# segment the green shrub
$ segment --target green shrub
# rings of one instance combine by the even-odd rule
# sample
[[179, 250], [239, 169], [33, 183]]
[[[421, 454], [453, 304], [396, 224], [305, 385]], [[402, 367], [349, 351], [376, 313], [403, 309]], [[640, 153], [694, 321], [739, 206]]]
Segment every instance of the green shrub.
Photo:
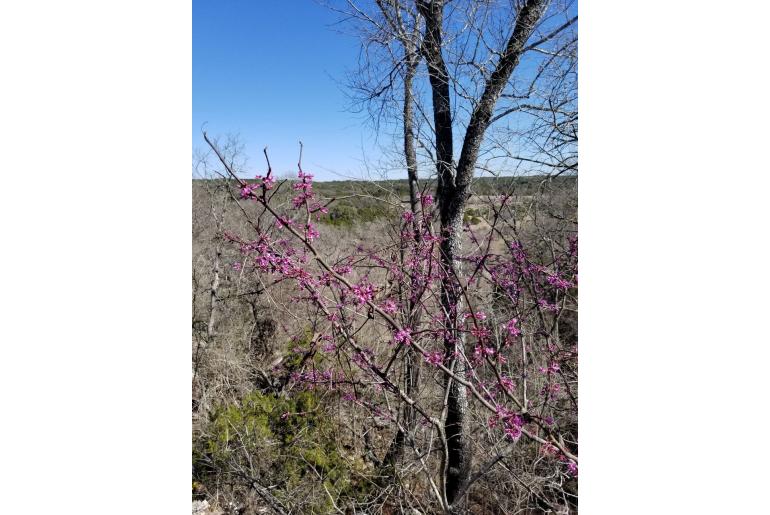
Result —
[[366, 496], [370, 482], [361, 480], [366, 470], [363, 461], [344, 456], [333, 420], [324, 412], [320, 397], [313, 391], [301, 391], [288, 397], [256, 391], [243, 398], [240, 403], [221, 406], [212, 413], [205, 436], [198, 441], [193, 454], [194, 467], [198, 470], [197, 479], [203, 482], [215, 475], [228, 475], [231, 470], [241, 467], [255, 466], [260, 469], [260, 477], [272, 484], [285, 485], [273, 494], [289, 507], [301, 501], [303, 513], [327, 513], [333, 510], [328, 494], [324, 493], [316, 498], [298, 500], [285, 494], [289, 491], [294, 491], [303, 484], [318, 484], [321, 493], [324, 485], [333, 497], [349, 503]]
[[361, 223], [372, 222], [392, 216], [394, 213], [384, 204], [379, 202], [359, 200], [354, 205], [347, 203], [341, 203], [329, 208], [329, 213], [325, 215], [321, 218], [321, 222], [334, 226], [345, 227], [350, 227], [357, 223]]
[[468, 223], [473, 225], [481, 223], [482, 219], [480, 218], [480, 214], [475, 208], [470, 208], [465, 211], [463, 218], [463, 223]]
[[345, 205], [338, 205], [331, 208], [330, 209], [328, 214], [322, 217], [321, 221], [330, 225], [345, 227], [351, 227], [357, 218], [357, 209], [351, 206]]

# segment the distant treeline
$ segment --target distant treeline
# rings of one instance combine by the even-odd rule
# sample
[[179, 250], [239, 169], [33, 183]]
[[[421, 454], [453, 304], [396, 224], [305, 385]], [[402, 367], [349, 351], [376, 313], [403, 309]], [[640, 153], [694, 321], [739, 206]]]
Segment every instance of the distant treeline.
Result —
[[[392, 216], [408, 201], [409, 188], [407, 179], [370, 181], [363, 180], [314, 181], [314, 189], [320, 199], [336, 199], [329, 206], [329, 213], [320, 220], [325, 223], [338, 226], [349, 226], [355, 223], [368, 222]], [[518, 196], [529, 196], [542, 193], [544, 186], [550, 190], [571, 189], [576, 186], [577, 176], [562, 175], [557, 177], [541, 176], [523, 176], [479, 177], [475, 178], [472, 187], [472, 194], [479, 196], [492, 196], [512, 193]], [[233, 179], [193, 179], [194, 187], [201, 187], [207, 184], [226, 182], [232, 187], [232, 191], [237, 195], [238, 185]], [[419, 188], [429, 195], [435, 192], [436, 184], [435, 180], [422, 180]], [[278, 194], [288, 200], [293, 193], [293, 189], [284, 187]]]
[[[513, 191], [520, 195], [534, 195], [545, 181], [552, 186], [573, 186], [577, 180], [577, 176], [565, 174], [557, 177], [551, 177], [542, 175], [522, 176], [478, 177], [474, 179], [472, 189], [475, 195], [491, 195], [507, 193]], [[395, 180], [354, 180], [314, 181], [314, 188], [316, 192], [326, 197], [331, 197], [350, 194], [352, 192], [365, 193], [379, 198], [383, 198], [389, 195], [408, 197], [408, 182], [405, 178]], [[435, 188], [435, 179], [420, 181], [420, 187], [432, 192]], [[194, 182], [207, 180], [216, 181], [222, 181], [226, 179], [193, 179]], [[234, 180], [228, 178], [227, 182], [233, 183], [233, 187], [237, 186]]]

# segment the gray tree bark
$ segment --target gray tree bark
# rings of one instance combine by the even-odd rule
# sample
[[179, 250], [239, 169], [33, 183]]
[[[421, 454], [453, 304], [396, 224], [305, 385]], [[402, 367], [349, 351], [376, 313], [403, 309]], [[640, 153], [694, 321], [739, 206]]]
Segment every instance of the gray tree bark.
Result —
[[[455, 170], [453, 164], [453, 142], [449, 77], [442, 53], [443, 0], [418, 0], [418, 7], [425, 20], [425, 31], [422, 50], [427, 63], [432, 93], [434, 122], [436, 138], [437, 198], [439, 207], [442, 241], [440, 245], [441, 263], [446, 275], [442, 282], [441, 304], [446, 316], [444, 345], [446, 356], [455, 375], [466, 380], [467, 372], [464, 360], [455, 357], [464, 353], [464, 337], [458, 326], [458, 316], [462, 309], [461, 289], [458, 280], [460, 245], [463, 215], [481, 143], [489, 125], [493, 109], [518, 62], [529, 38], [550, 0], [527, 0], [518, 12], [514, 29], [495, 69], [487, 81], [482, 95], [474, 109], [465, 135], [459, 161]], [[445, 385], [447, 393], [447, 415], [445, 421], [445, 434], [447, 444], [444, 483], [447, 502], [452, 506], [457, 504], [470, 477], [472, 461], [472, 449], [469, 431], [468, 394], [464, 386], [446, 374]]]
[[212, 274], [210, 286], [210, 305], [209, 318], [207, 324], [207, 343], [211, 342], [216, 333], [215, 325], [218, 319], [218, 311], [221, 262], [223, 238], [222, 237], [222, 228], [225, 212], [225, 204], [222, 200], [222, 207], [218, 217], [215, 207], [217, 188], [213, 188], [209, 191], [211, 198], [211, 214], [215, 222], [215, 232], [213, 238], [215, 245], [212, 267]]
[[[419, 197], [418, 173], [414, 129], [413, 82], [419, 62], [419, 55], [416, 50], [414, 41], [407, 37], [401, 39], [404, 46], [406, 64], [404, 76], [403, 125], [403, 145], [408, 177], [410, 208], [413, 215], [412, 226], [413, 235], [416, 243], [421, 242], [421, 203]], [[392, 466], [403, 452], [404, 445], [409, 433], [414, 429], [416, 421], [416, 413], [410, 405], [406, 404], [402, 408], [403, 430], [399, 428], [383, 462]], [[411, 347], [405, 347], [404, 352], [404, 388], [407, 395], [414, 398], [419, 382], [419, 364], [415, 358], [414, 352]], [[408, 325], [413, 328], [418, 322], [419, 315], [416, 310], [417, 306], [410, 300], [408, 306]], [[412, 295], [418, 285], [412, 280]], [[406, 249], [402, 248], [402, 258]], [[414, 29], [417, 30], [417, 22]]]

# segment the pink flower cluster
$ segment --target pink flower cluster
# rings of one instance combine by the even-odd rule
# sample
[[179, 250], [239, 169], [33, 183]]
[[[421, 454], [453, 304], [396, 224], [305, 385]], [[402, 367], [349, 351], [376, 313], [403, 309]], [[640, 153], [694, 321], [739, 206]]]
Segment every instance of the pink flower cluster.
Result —
[[489, 356], [494, 356], [496, 352], [494, 348], [477, 345], [474, 349], [473, 359], [475, 363], [480, 363], [484, 357]]
[[318, 385], [330, 385], [334, 383], [336, 378], [338, 382], [343, 376], [337, 377], [338, 375], [334, 370], [328, 369], [330, 370], [312, 370], [301, 372], [295, 372], [291, 374], [291, 379], [306, 388], [311, 389]]
[[394, 337], [394, 341], [399, 344], [407, 345], [411, 344], [411, 329], [407, 328], [402, 328], [395, 333]]
[[510, 392], [511, 390], [512, 392], [515, 387], [515, 383], [514, 382], [510, 377], [506, 376], [501, 376], [499, 383], [499, 387], [506, 390]]
[[547, 275], [547, 282], [551, 285], [558, 289], [563, 289], [565, 290], [571, 288], [571, 283], [555, 274]]
[[502, 422], [503, 430], [505, 434], [510, 440], [515, 441], [521, 436], [524, 423], [523, 417], [501, 406], [497, 408], [497, 413], [488, 420], [489, 426], [493, 428], [497, 427], [498, 421]]
[[432, 351], [434, 352], [429, 352], [424, 355], [425, 361], [429, 364], [434, 365], [432, 366], [437, 366], [443, 363], [443, 353], [436, 351]]
[[559, 307], [554, 303], [551, 303], [544, 299], [539, 299], [538, 304], [543, 310], [555, 313], [559, 311]]
[[311, 222], [305, 226], [307, 227], [306, 228], [305, 235], [308, 240], [312, 242], [313, 240], [317, 239], [320, 235], [318, 231]]
[[540, 372], [544, 374], [554, 374], [560, 371], [560, 366], [557, 362], [553, 362], [547, 367], [539, 367]]
[[397, 312], [398, 308], [397, 304], [391, 299], [387, 299], [380, 307], [384, 312], [389, 314], [393, 314]]
[[297, 182], [293, 185], [293, 189], [299, 193], [292, 199], [293, 207], [298, 208], [305, 204], [314, 197], [312, 186], [313, 175], [300, 170], [298, 173], [299, 182]]
[[244, 183], [240, 190], [240, 195], [242, 199], [246, 199], [254, 197], [255, 193], [254, 193], [257, 188], [261, 187], [265, 190], [271, 190], [275, 182], [275, 180], [269, 171], [267, 176], [263, 178], [261, 175], [256, 175], [255, 178], [256, 182], [252, 184]]
[[518, 337], [521, 333], [520, 329], [517, 326], [518, 321], [515, 317], [508, 322], [504, 327], [508, 332], [511, 337]]
[[486, 327], [482, 326], [474, 326], [470, 330], [472, 335], [479, 341], [487, 341], [491, 334], [490, 330]]
[[354, 285], [352, 288], [352, 292], [356, 297], [359, 305], [363, 305], [368, 301], [372, 300], [374, 293], [374, 289], [372, 285], [367, 283], [368, 284], [363, 284]]

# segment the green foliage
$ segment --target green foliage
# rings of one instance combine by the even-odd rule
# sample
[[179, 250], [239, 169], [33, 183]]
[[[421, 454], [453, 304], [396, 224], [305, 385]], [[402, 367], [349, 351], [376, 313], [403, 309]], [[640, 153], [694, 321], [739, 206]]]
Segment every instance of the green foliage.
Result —
[[348, 205], [339, 205], [330, 208], [329, 213], [320, 220], [323, 222], [330, 225], [342, 227], [351, 227], [354, 223], [357, 217], [357, 209]]
[[284, 361], [284, 366], [289, 370], [296, 370], [302, 363], [305, 358], [307, 352], [310, 350], [313, 333], [311, 329], [305, 329], [303, 336], [296, 341], [290, 341], [287, 346]]
[[243, 398], [240, 403], [221, 406], [212, 413], [205, 436], [199, 441], [193, 454], [193, 460], [201, 475], [221, 474], [240, 466], [255, 465], [260, 469], [259, 475], [274, 484], [285, 485], [286, 489], [275, 490], [274, 495], [290, 506], [298, 500], [287, 497], [284, 492], [294, 491], [303, 484], [317, 484], [313, 490], [325, 493], [313, 499], [303, 499], [303, 511], [313, 513], [327, 513], [333, 510], [328, 496], [324, 491], [323, 485], [334, 498], [350, 502], [365, 496], [368, 490], [368, 482], [361, 480], [365, 467], [363, 461], [345, 456], [339, 445], [339, 436], [332, 420], [324, 411], [320, 397], [314, 391], [302, 391], [288, 397], [256, 391]]
[[384, 203], [372, 201], [359, 201], [356, 206], [349, 203], [340, 203], [329, 208], [329, 213], [321, 218], [321, 222], [329, 225], [341, 227], [350, 227], [358, 223], [362, 223], [371, 222], [393, 216], [392, 210], [388, 209]]
[[463, 218], [463, 223], [468, 223], [473, 225], [481, 223], [482, 219], [480, 217], [480, 213], [475, 208], [470, 208], [465, 211]]

